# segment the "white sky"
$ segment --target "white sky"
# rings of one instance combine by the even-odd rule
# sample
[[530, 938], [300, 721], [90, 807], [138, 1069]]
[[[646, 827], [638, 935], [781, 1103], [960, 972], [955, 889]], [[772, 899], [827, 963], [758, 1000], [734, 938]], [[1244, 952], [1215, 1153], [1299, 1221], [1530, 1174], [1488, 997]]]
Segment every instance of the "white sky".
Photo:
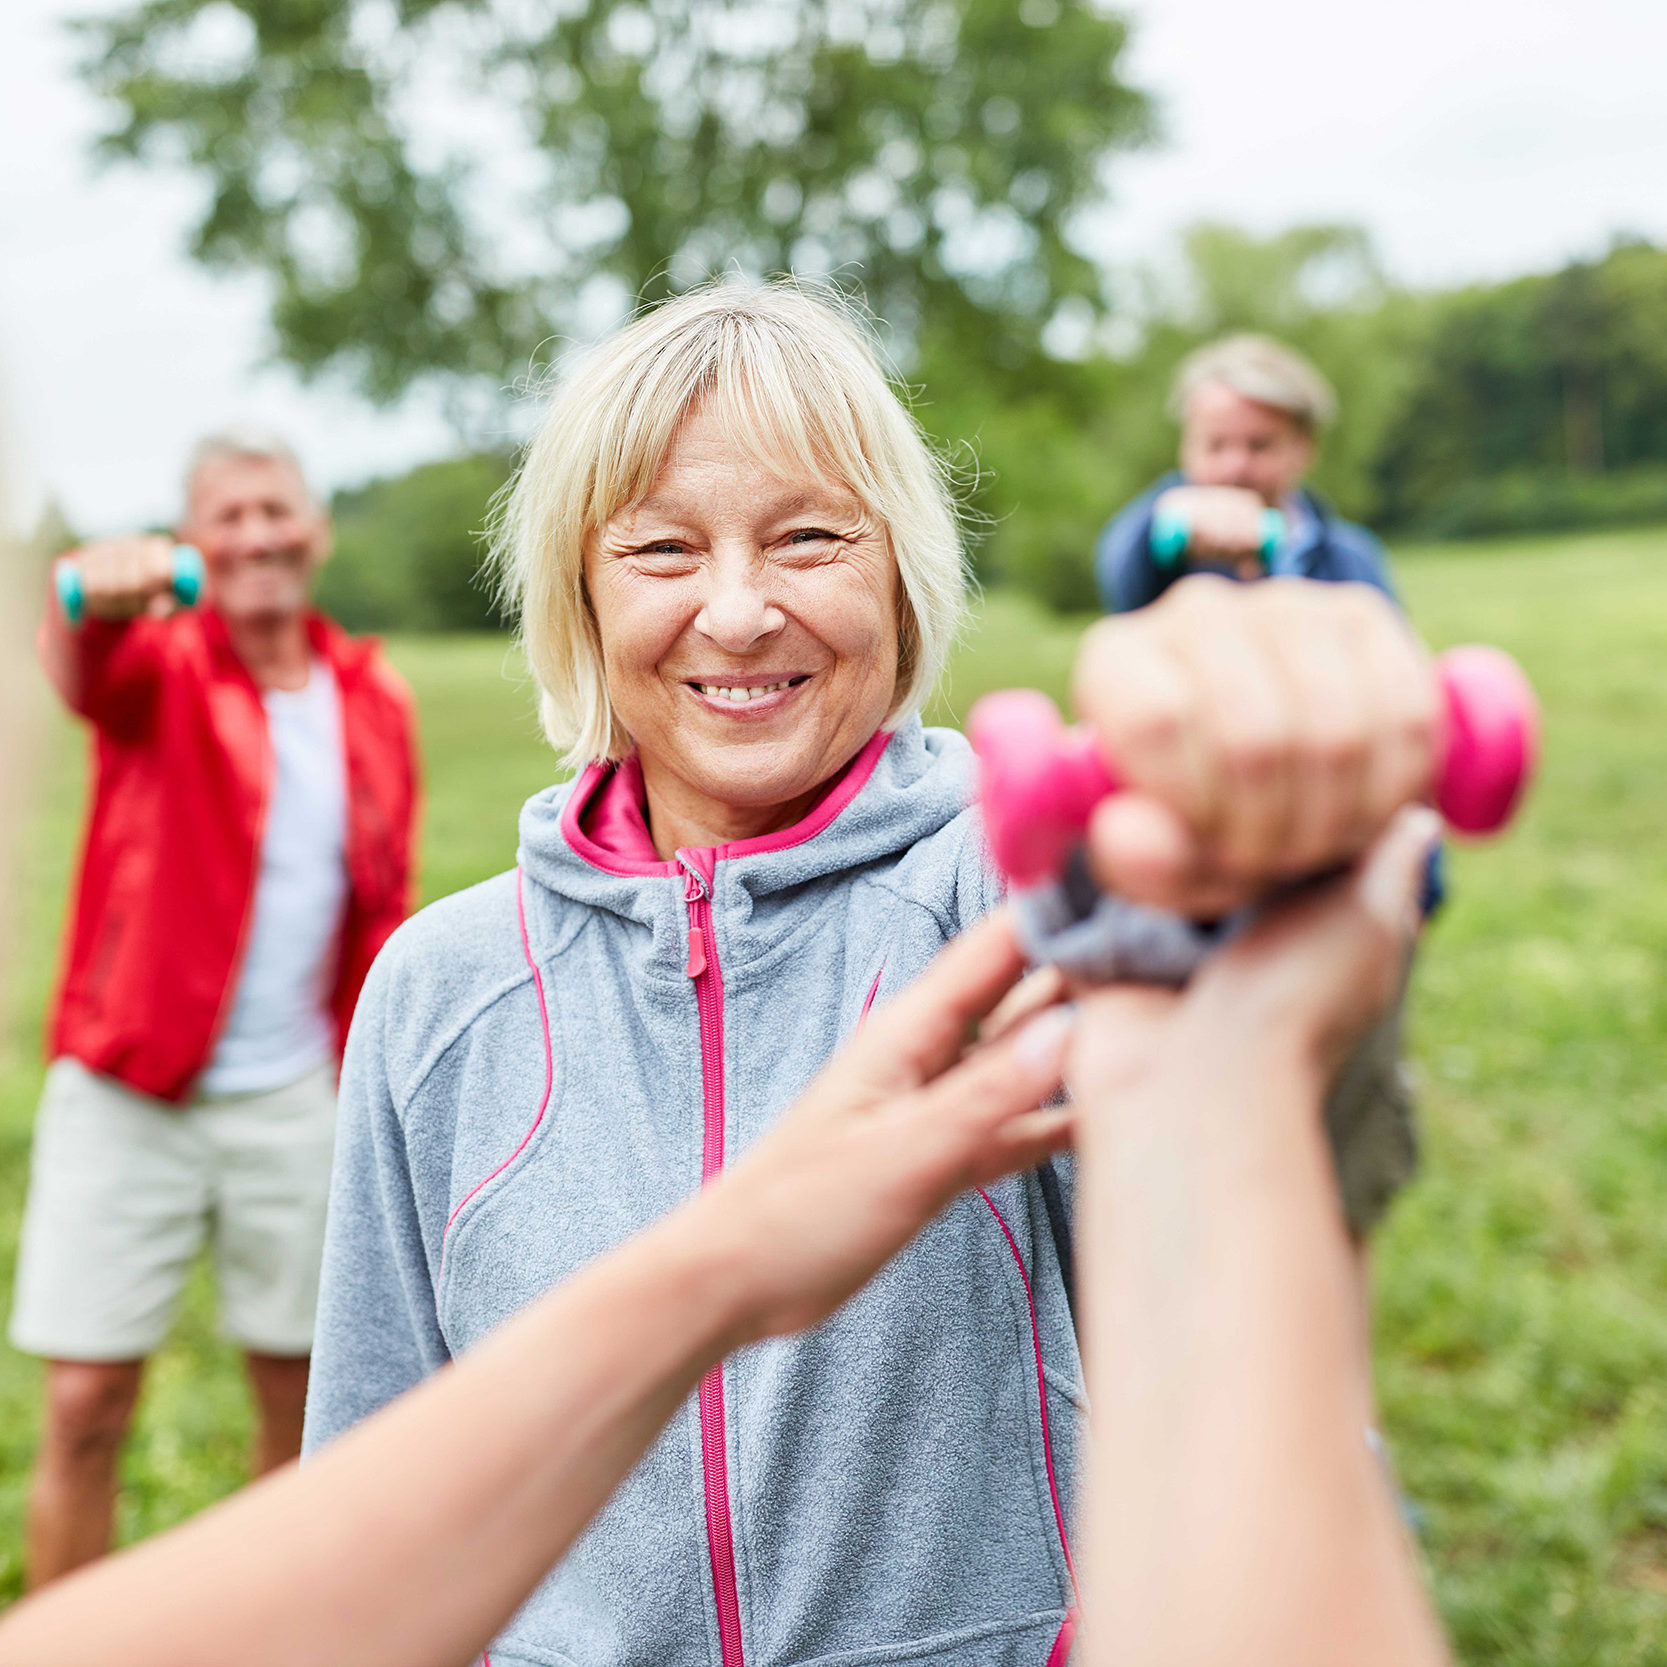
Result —
[[[1342, 0], [1123, 0], [1138, 26], [1129, 73], [1162, 101], [1166, 146], [1119, 164], [1117, 208], [1092, 230], [1095, 249], [1116, 263], [1161, 256], [1178, 228], [1206, 216], [1269, 231], [1306, 219], [1366, 224], [1395, 276], [1419, 284], [1499, 277], [1600, 251], [1615, 231], [1667, 237], [1667, 0], [1401, 0], [1373, 7]], [[124, 168], [95, 176], [85, 156], [101, 113], [74, 79], [62, 19], [96, 8], [96, 0], [0, 0], [0, 380], [26, 484], [55, 493], [81, 531], [121, 529], [170, 514], [180, 460], [195, 434], [228, 421], [257, 421], [292, 434], [321, 487], [352, 483], [448, 451], [449, 432], [432, 408], [378, 413], [344, 393], [302, 388], [283, 370], [260, 367], [266, 344], [261, 285], [207, 277], [180, 253], [194, 198], [190, 185]]]

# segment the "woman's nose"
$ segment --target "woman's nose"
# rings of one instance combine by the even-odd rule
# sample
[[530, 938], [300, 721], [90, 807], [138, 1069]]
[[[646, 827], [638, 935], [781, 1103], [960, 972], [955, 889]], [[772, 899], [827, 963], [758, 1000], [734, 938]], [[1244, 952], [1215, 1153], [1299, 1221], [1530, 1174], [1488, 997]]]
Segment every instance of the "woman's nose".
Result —
[[709, 588], [695, 622], [696, 629], [725, 652], [742, 653], [756, 646], [785, 626], [786, 615], [769, 597], [767, 586], [768, 572], [766, 564], [756, 561], [741, 562], [720, 560], [711, 566]]

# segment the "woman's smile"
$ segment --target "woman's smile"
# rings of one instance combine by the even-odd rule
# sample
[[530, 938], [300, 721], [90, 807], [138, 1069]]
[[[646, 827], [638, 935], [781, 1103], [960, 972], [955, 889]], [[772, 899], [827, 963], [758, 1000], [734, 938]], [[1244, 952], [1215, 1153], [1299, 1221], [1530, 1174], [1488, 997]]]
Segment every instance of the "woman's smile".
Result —
[[685, 679], [684, 685], [703, 707], [728, 719], [756, 721], [775, 715], [796, 704], [798, 693], [810, 685], [812, 674], [780, 673], [773, 675], [737, 676], [733, 674], [705, 679]]

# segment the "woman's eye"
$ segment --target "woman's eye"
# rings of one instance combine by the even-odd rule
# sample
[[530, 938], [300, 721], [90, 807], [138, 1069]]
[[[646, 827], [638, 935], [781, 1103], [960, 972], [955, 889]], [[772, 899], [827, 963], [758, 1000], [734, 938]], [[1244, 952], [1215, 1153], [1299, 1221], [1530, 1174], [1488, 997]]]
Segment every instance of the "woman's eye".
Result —
[[786, 542], [790, 545], [801, 545], [809, 543], [828, 542], [834, 541], [836, 536], [827, 530], [819, 528], [803, 528], [795, 530], [788, 535]]

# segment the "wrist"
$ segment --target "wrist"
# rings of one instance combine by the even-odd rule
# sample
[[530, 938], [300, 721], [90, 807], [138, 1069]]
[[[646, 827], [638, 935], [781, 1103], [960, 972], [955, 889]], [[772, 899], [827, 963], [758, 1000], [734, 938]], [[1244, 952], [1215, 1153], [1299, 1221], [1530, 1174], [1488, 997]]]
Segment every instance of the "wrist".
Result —
[[635, 1249], [649, 1263], [652, 1286], [660, 1299], [657, 1305], [689, 1352], [709, 1364], [757, 1336], [753, 1318], [759, 1306], [757, 1254], [749, 1255], [745, 1229], [719, 1195], [728, 1189], [707, 1188], [641, 1235]]
[[1216, 1011], [1200, 1006], [1178, 1017], [1136, 1083], [1104, 1095], [1078, 1094], [1086, 1114], [1079, 1139], [1084, 1145], [1123, 1144], [1126, 1139], [1193, 1146], [1202, 1139], [1210, 1150], [1224, 1153], [1273, 1129], [1283, 1137], [1295, 1126], [1319, 1133], [1329, 1073], [1321, 1051], [1302, 1033], [1245, 1008]]

